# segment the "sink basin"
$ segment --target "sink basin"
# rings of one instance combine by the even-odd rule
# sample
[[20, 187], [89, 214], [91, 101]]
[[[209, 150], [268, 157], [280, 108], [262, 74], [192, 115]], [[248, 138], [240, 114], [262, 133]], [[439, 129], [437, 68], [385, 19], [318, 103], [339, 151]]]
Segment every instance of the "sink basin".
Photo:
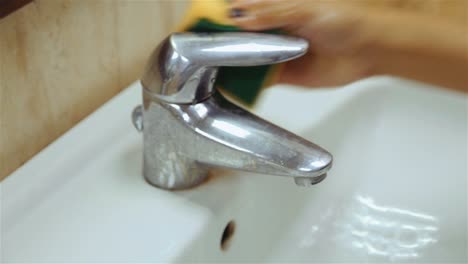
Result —
[[279, 86], [265, 91], [253, 110], [257, 114], [322, 146], [334, 155], [334, 165], [323, 182], [310, 188], [297, 187], [291, 179], [220, 169], [213, 170], [208, 180], [199, 186], [188, 190], [171, 192], [155, 188], [145, 182], [141, 174], [142, 139], [130, 123], [130, 112], [141, 100], [141, 86], [137, 83], [133, 84], [36, 156], [1, 183], [1, 262], [10, 262], [263, 262], [467, 262], [467, 115], [466, 96], [403, 80], [381, 77], [357, 82], [344, 89], [316, 90]]

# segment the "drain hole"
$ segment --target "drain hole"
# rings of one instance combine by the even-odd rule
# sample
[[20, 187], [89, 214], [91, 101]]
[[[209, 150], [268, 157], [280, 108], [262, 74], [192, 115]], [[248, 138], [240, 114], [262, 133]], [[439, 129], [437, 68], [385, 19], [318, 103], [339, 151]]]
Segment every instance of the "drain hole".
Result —
[[230, 244], [230, 242], [235, 231], [235, 225], [234, 221], [231, 220], [226, 226], [223, 231], [220, 243], [220, 246], [223, 251], [227, 250]]

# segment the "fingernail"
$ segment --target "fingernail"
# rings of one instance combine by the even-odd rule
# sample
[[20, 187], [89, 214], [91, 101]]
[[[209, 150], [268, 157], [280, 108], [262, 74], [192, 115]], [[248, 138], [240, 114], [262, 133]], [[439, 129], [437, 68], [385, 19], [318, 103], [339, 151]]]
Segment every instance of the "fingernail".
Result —
[[245, 15], [245, 11], [241, 9], [237, 8], [232, 8], [231, 10], [230, 8], [229, 16], [232, 18], [236, 18], [243, 17]]

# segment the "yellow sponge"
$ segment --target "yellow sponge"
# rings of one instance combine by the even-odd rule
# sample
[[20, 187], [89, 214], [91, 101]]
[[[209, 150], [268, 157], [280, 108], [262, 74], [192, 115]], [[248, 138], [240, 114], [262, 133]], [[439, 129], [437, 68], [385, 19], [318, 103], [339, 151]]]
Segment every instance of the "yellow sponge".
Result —
[[215, 24], [222, 25], [232, 25], [232, 22], [228, 16], [228, 1], [224, 0], [209, 0], [211, 1], [203, 0], [192, 0], [190, 5], [185, 15], [183, 20], [179, 26], [179, 31], [186, 31], [192, 27], [199, 21], [197, 20], [205, 19]]

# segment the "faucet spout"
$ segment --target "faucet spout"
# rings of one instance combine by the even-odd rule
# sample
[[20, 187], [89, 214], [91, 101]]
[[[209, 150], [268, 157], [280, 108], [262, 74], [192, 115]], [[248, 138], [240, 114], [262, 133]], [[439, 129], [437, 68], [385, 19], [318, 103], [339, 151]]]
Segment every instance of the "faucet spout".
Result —
[[[150, 113], [145, 120], [144, 129], [150, 129], [153, 133], [144, 133], [148, 137], [159, 137], [146, 140], [145, 149], [144, 171], [146, 179], [154, 185], [168, 189], [179, 189], [194, 185], [202, 181], [207, 175], [209, 167], [221, 167], [266, 174], [284, 176], [294, 178], [297, 185], [309, 185], [317, 183], [324, 179], [332, 164], [332, 155], [320, 147], [296, 135], [266, 121], [226, 100], [220, 93], [216, 92], [213, 96], [196, 104], [174, 104], [161, 102], [157, 104], [145, 105], [146, 111]], [[145, 95], [151, 95], [145, 91]]]

